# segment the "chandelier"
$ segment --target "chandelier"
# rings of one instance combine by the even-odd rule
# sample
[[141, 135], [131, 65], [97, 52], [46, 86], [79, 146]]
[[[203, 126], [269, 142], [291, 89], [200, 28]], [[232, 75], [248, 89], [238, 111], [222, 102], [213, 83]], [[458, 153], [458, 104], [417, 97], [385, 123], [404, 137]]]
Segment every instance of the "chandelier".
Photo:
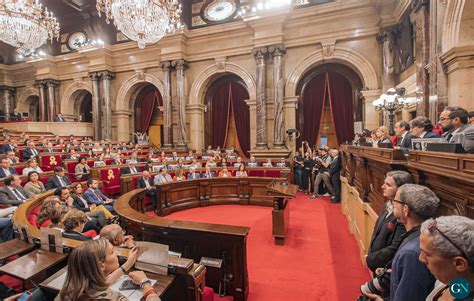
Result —
[[158, 42], [164, 36], [182, 27], [180, 22], [181, 10], [181, 6], [177, 0], [97, 0], [96, 6], [100, 16], [102, 11], [105, 15], [107, 24], [112, 18], [114, 21], [114, 25], [124, 34], [130, 39], [138, 42], [138, 47], [142, 49], [145, 48], [146, 44]]
[[17, 50], [20, 55], [27, 55], [45, 43], [49, 39], [51, 42], [54, 38], [59, 39], [59, 25], [52, 13], [45, 8], [36, 0], [0, 0], [0, 40], [6, 43], [18, 48]]

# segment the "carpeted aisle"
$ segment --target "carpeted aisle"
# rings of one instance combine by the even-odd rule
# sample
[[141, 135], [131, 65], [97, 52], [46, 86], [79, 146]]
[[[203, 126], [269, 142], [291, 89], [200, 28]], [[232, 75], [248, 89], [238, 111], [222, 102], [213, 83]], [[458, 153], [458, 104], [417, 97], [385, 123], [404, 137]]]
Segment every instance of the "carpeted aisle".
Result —
[[371, 277], [360, 261], [358, 248], [355, 240], [348, 230], [346, 219], [342, 214], [340, 205], [331, 204], [328, 198], [321, 198], [313, 200], [299, 192], [297, 197], [290, 202], [290, 225], [289, 236], [284, 246], [275, 246], [271, 233], [271, 207], [227, 205], [199, 208], [178, 212], [168, 216], [168, 218], [183, 220], [247, 226], [251, 227], [247, 249], [249, 277], [249, 301], [272, 301], [355, 300], [359, 294], [359, 285]]

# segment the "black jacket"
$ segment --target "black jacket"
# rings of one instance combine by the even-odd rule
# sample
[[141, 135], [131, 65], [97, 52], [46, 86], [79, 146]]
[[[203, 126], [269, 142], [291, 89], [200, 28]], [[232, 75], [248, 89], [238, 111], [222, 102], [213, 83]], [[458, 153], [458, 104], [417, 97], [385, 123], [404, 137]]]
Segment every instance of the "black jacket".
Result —
[[81, 233], [73, 231], [64, 231], [62, 234], [63, 237], [75, 240], [82, 241], [92, 240], [92, 238], [84, 235]]
[[[24, 161], [26, 161], [30, 159], [30, 158], [36, 156], [33, 153], [32, 149], [28, 148], [27, 148], [23, 150], [22, 155]], [[35, 149], [37, 153], [38, 156], [40, 152], [38, 149]]]
[[411, 149], [412, 147], [412, 142], [413, 134], [410, 132], [408, 132], [405, 137], [406, 138], [398, 138], [400, 139], [400, 143], [399, 144], [400, 148]]
[[[146, 188], [146, 186], [145, 181], [143, 177], [141, 177], [137, 180], [136, 185], [136, 187], [139, 188]], [[150, 177], [148, 180], [149, 185], [153, 188], [154, 186], [153, 179]]]
[[341, 169], [341, 160], [339, 154], [336, 159], [333, 158], [333, 160], [330, 165], [329, 169], [329, 173], [331, 177], [340, 173]]
[[[79, 197], [80, 196], [74, 195], [73, 198], [74, 202], [73, 200], [72, 208], [73, 207], [81, 211], [86, 212], [90, 212], [90, 207], [86, 207], [83, 202]], [[83, 196], [83, 199], [87, 201]]]
[[[58, 176], [54, 176], [50, 178], [45, 185], [46, 190], [56, 189], [57, 188], [62, 187], [58, 178], [56, 177]], [[67, 185], [71, 184], [68, 178], [69, 177], [64, 177], [62, 178], [66, 185]]]
[[[121, 169], [121, 175], [127, 174], [131, 174], [130, 168], [128, 166]], [[137, 174], [138, 173], [142, 171], [140, 167], [135, 166], [135, 169], [137, 170]]]
[[384, 209], [380, 214], [375, 224], [371, 239], [367, 257], [366, 259], [367, 265], [374, 273], [377, 268], [383, 268], [392, 260], [402, 241], [401, 237], [406, 231], [404, 226], [397, 221], [396, 217], [392, 214], [386, 218], [388, 212]]

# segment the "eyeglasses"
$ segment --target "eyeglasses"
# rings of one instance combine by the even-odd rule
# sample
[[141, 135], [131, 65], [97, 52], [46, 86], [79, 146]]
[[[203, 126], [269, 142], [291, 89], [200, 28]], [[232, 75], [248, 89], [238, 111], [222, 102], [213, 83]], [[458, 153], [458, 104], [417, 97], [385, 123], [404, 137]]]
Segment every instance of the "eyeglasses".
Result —
[[469, 259], [468, 258], [465, 252], [448, 237], [437, 227], [437, 222], [435, 218], [429, 227], [428, 226], [428, 230], [431, 234], [432, 233], [435, 231], [436, 231], [444, 238], [452, 244], [462, 255], [465, 259]]
[[450, 120], [453, 118], [447, 118], [441, 117], [437, 120], [440, 122], [447, 121], [445, 120]]

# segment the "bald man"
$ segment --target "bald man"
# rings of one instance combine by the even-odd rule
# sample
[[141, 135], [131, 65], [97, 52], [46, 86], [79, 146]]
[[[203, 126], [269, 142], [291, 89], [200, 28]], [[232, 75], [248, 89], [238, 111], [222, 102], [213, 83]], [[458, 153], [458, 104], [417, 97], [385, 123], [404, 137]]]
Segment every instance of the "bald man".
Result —
[[111, 224], [102, 228], [100, 232], [100, 237], [102, 238], [106, 238], [113, 246], [129, 248], [133, 248], [136, 244], [133, 238], [133, 236], [129, 235], [124, 235], [123, 229], [117, 224]]

